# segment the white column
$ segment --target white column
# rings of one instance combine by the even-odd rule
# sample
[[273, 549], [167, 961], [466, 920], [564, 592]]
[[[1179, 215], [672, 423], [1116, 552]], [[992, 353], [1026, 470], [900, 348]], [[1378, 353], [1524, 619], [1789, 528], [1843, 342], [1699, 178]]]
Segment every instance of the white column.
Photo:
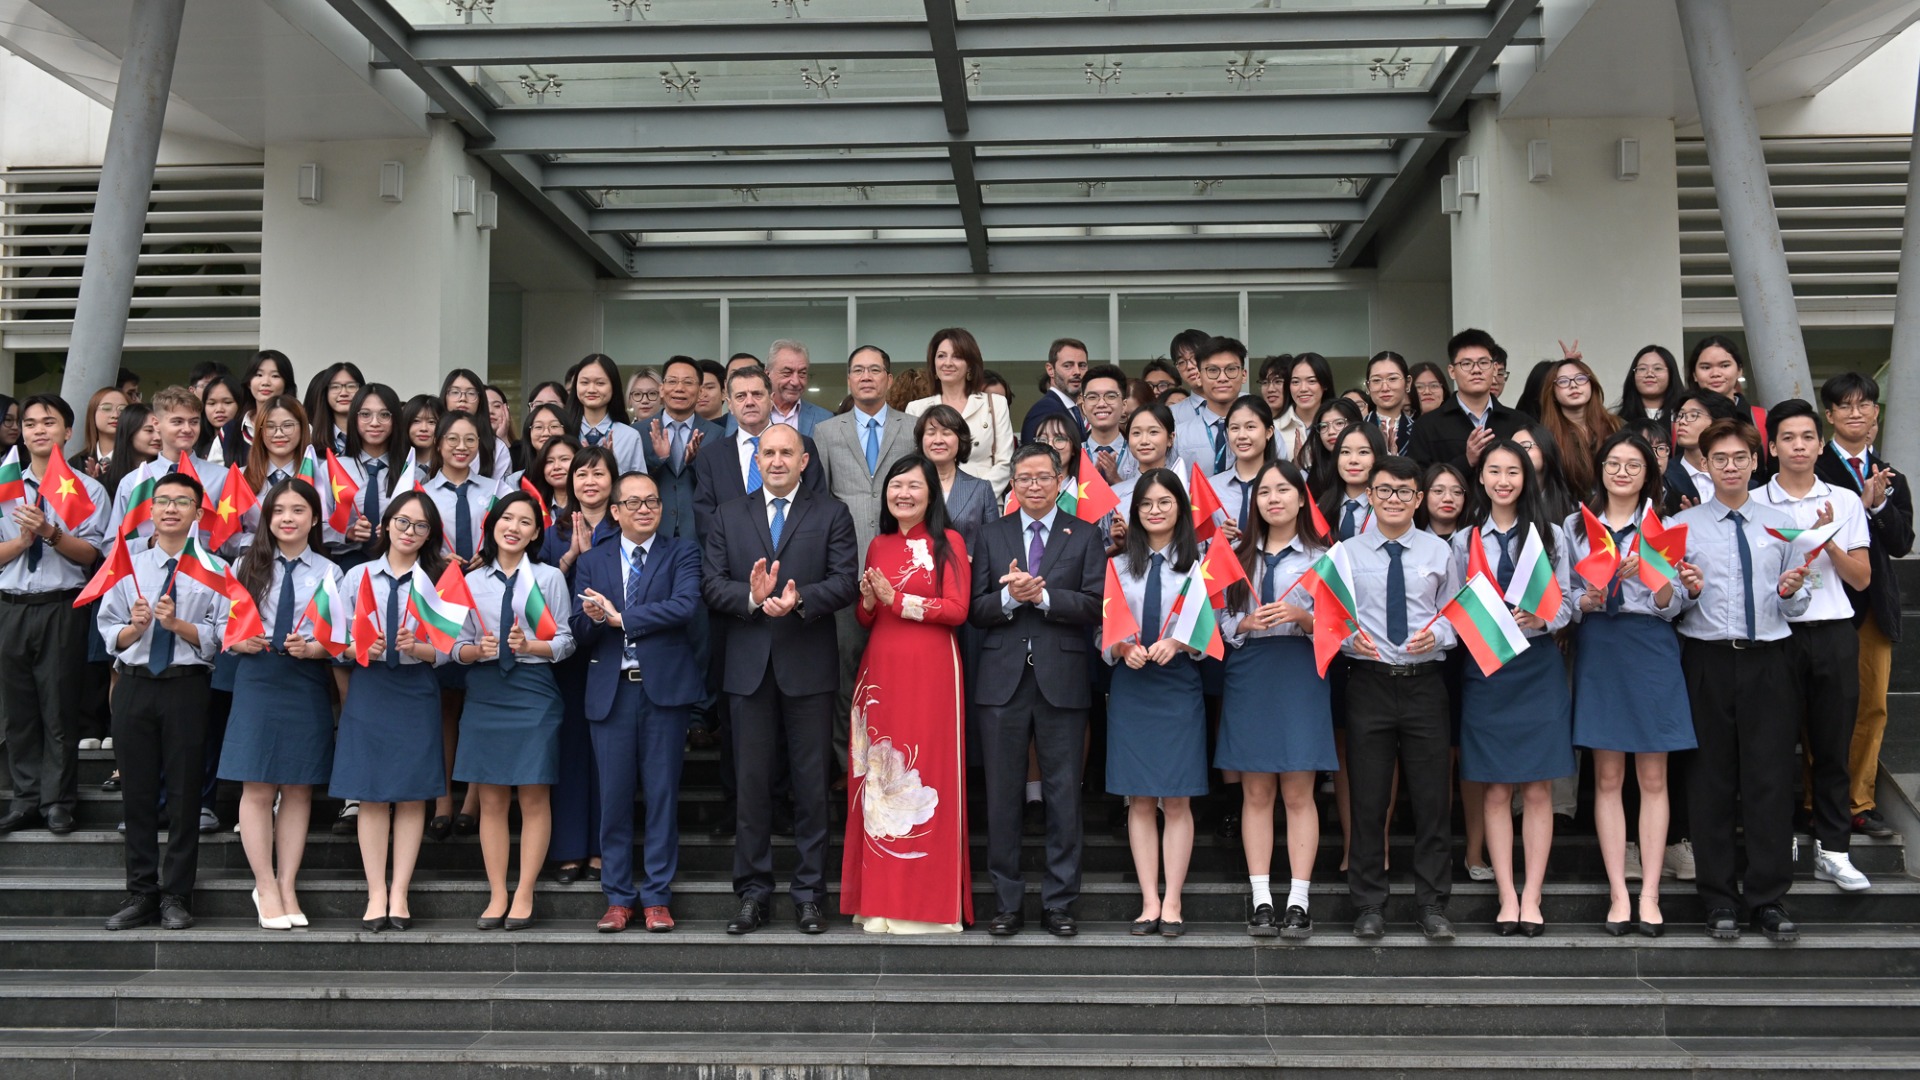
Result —
[[[1920, 200], [1909, 189], [1905, 210], [1904, 227], [1892, 340], [1889, 384], [1884, 398], [1893, 423], [1881, 423], [1886, 456], [1906, 469], [1910, 463], [1920, 461], [1920, 409]], [[1909, 178], [1920, 168], [1920, 97], [1916, 98], [1914, 138], [1910, 152]]]

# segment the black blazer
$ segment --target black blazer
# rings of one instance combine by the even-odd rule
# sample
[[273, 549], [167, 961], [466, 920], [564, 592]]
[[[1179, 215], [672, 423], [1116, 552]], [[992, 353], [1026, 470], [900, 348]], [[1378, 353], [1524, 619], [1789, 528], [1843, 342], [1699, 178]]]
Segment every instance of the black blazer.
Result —
[[[726, 627], [721, 690], [742, 696], [757, 691], [770, 670], [780, 691], [791, 696], [835, 692], [840, 671], [834, 613], [857, 599], [860, 563], [851, 513], [841, 503], [802, 487], [794, 490], [777, 551], [771, 541], [764, 492], [727, 501], [716, 508], [705, 536], [702, 592], [709, 609]], [[775, 620], [750, 604], [751, 567], [761, 559], [780, 562], [776, 594], [791, 580], [798, 585], [801, 610]]]
[[[1424, 469], [1436, 463], [1452, 463], [1468, 475], [1474, 475], [1466, 456], [1466, 442], [1475, 429], [1472, 417], [1459, 405], [1457, 397], [1451, 397], [1439, 407], [1416, 419], [1403, 455], [1412, 459]], [[1488, 426], [1501, 438], [1511, 438], [1528, 426], [1531, 418], [1491, 399]]]
[[[1854, 625], [1858, 626], [1870, 612], [1885, 635], [1895, 643], [1901, 640], [1901, 603], [1899, 585], [1891, 560], [1911, 554], [1915, 541], [1912, 498], [1905, 475], [1896, 474], [1885, 502], [1878, 513], [1868, 512], [1871, 576], [1867, 590], [1857, 591], [1848, 586], [1846, 591], [1854, 607]], [[1859, 493], [1862, 488], [1852, 470], [1829, 442], [1816, 462], [1816, 476], [1831, 485]], [[1886, 461], [1869, 449], [1864, 469], [1870, 474], [1874, 467], [1890, 467]]]
[[[716, 507], [746, 494], [745, 477], [740, 469], [737, 446], [732, 436], [715, 440], [711, 434], [705, 436], [692, 466], [694, 480], [692, 506], [698, 536], [707, 537]], [[809, 436], [802, 436], [807, 461], [799, 487], [813, 494], [826, 494], [825, 477], [818, 460], [817, 448]]]
[[1074, 406], [1069, 406], [1050, 388], [1030, 407], [1023, 420], [1020, 435], [1020, 440], [1022, 444], [1034, 441], [1034, 436], [1040, 423], [1050, 415], [1065, 414], [1069, 420], [1079, 427], [1084, 438], [1085, 427], [1073, 413]]
[[1670, 516], [1682, 510], [1681, 498], [1691, 498], [1697, 503], [1713, 496], [1713, 491], [1701, 492], [1676, 451], [1669, 459], [1668, 465], [1662, 477], [1663, 487], [1662, 514]]
[[1106, 569], [1105, 536], [1101, 528], [1058, 511], [1037, 574], [1047, 581], [1049, 610], [1043, 613], [1031, 605], [1020, 605], [1008, 616], [1001, 604], [1001, 578], [1013, 561], [1029, 571], [1021, 514], [1017, 512], [997, 518], [981, 531], [978, 550], [971, 551], [973, 574], [971, 623], [983, 629], [975, 695], [976, 703], [987, 706], [1006, 705], [1022, 677], [1030, 655], [1040, 694], [1056, 708], [1090, 709], [1092, 648], [1088, 628], [1100, 625]]

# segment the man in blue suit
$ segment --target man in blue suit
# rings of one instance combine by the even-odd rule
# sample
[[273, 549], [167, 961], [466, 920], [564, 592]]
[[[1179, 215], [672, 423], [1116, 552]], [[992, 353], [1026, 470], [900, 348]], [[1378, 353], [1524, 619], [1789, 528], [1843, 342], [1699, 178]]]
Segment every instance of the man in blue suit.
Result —
[[658, 487], [662, 506], [658, 533], [664, 536], [697, 539], [694, 508], [695, 471], [694, 462], [701, 447], [721, 444], [726, 437], [722, 426], [699, 416], [696, 411], [702, 383], [702, 372], [697, 362], [687, 357], [674, 357], [663, 367], [661, 389], [662, 411], [640, 428], [647, 470]]
[[[690, 707], [704, 697], [704, 679], [694, 660], [693, 632], [701, 601], [701, 552], [697, 542], [660, 533], [661, 503], [656, 483], [643, 473], [630, 472], [620, 477], [610, 510], [621, 531], [619, 542], [597, 545], [577, 560], [574, 583], [582, 602], [571, 617], [571, 632], [589, 659], [585, 702], [598, 773], [601, 807], [602, 888], [611, 906], [596, 926], [602, 933], [625, 930], [638, 899], [647, 932], [667, 932], [675, 927], [669, 907], [678, 854], [677, 806]], [[633, 809], [636, 781], [645, 798], [642, 885], [635, 891]]]

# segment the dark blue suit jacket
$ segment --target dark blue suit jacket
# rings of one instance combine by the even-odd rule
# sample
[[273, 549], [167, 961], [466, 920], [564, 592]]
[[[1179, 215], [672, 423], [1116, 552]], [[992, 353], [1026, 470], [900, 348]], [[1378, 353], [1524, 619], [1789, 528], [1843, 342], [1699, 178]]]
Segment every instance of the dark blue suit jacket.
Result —
[[[704, 541], [712, 526], [712, 519], [717, 507], [746, 495], [746, 479], [740, 467], [739, 446], [734, 434], [717, 441], [704, 441], [691, 469], [694, 477], [693, 507], [695, 535]], [[802, 474], [800, 487], [814, 494], [828, 495], [824, 472], [820, 464], [817, 447], [809, 436], [802, 435], [803, 447], [808, 459]]]
[[1070, 406], [1061, 400], [1058, 394], [1049, 389], [1031, 406], [1026, 414], [1021, 427], [1020, 440], [1023, 445], [1032, 441], [1039, 425], [1047, 416], [1066, 413], [1068, 419], [1078, 425], [1084, 439], [1085, 427], [1078, 417], [1072, 415], [1075, 406]]
[[[579, 651], [587, 656], [586, 715], [591, 722], [607, 719], [619, 682], [624, 642], [634, 642], [643, 679], [639, 687], [655, 706], [687, 706], [699, 702], [705, 694], [704, 673], [695, 665], [692, 638], [695, 615], [701, 604], [701, 553], [695, 541], [656, 534], [642, 577], [640, 601], [623, 609], [624, 635], [607, 623], [595, 623], [576, 602], [569, 621]], [[625, 598], [622, 544], [617, 541], [599, 544], [579, 557], [574, 567], [573, 586], [577, 596], [590, 588], [618, 604]]]
[[697, 538], [694, 504], [696, 472], [695, 463], [701, 455], [716, 447], [725, 450], [726, 435], [721, 425], [695, 415], [691, 421], [692, 430], [701, 433], [701, 443], [693, 459], [684, 461], [680, 470], [674, 471], [670, 459], [657, 457], [654, 453], [651, 440], [651, 422], [638, 426], [642, 437], [646, 468], [655, 481], [662, 503], [662, 516], [658, 531], [661, 535], [690, 538]]

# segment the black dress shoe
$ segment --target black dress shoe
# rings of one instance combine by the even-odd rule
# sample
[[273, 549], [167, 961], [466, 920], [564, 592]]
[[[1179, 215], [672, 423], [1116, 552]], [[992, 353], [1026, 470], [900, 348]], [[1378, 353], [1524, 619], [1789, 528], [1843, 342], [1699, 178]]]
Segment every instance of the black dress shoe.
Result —
[[1382, 938], [1385, 932], [1385, 923], [1382, 909], [1377, 906], [1367, 906], [1359, 909], [1353, 927], [1353, 935], [1357, 938], [1365, 940], [1376, 940]]
[[820, 934], [825, 932], [827, 928], [826, 921], [819, 905], [813, 902], [802, 902], [796, 905], [796, 925], [801, 932], [807, 934]]
[[1241, 834], [1241, 813], [1237, 810], [1229, 810], [1221, 815], [1215, 829], [1215, 837], [1221, 840], [1230, 841], [1239, 839]]
[[1264, 903], [1256, 906], [1252, 914], [1247, 921], [1247, 932], [1251, 937], [1275, 937], [1279, 935], [1279, 926], [1274, 907], [1271, 903]]
[[1663, 936], [1665, 927], [1663, 923], [1653, 923], [1639, 920], [1635, 925], [1639, 934], [1646, 937], [1655, 938]]
[[[1050, 934], [1057, 937], [1072, 937], [1077, 935], [1077, 923], [1066, 909], [1047, 909], [1043, 912], [1042, 927]], [[1166, 925], [1163, 921], [1161, 933], [1166, 934]]]
[[388, 920], [385, 916], [360, 920], [364, 932], [378, 933], [387, 928]]
[[597, 882], [601, 880], [602, 874], [602, 868], [588, 864], [580, 867], [580, 876], [586, 880]]
[[48, 810], [45, 815], [46, 824], [49, 831], [55, 835], [69, 835], [74, 831], [75, 825], [73, 814], [71, 810], [63, 806], [58, 806]]
[[122, 782], [120, 775], [116, 771], [99, 785], [102, 790], [111, 791], [116, 791], [121, 790]]
[[1761, 906], [1753, 915], [1754, 927], [1761, 930], [1769, 940], [1778, 943], [1788, 943], [1797, 941], [1799, 936], [1797, 927], [1782, 904], [1775, 903]]
[[477, 930], [486, 931], [501, 930], [505, 925], [505, 915], [489, 916], [482, 915], [476, 919], [475, 924]]
[[569, 885], [578, 879], [580, 868], [576, 866], [560, 866], [554, 870], [554, 880], [560, 885]]
[[1455, 936], [1454, 928], [1439, 905], [1424, 905], [1418, 920], [1418, 924], [1422, 932], [1429, 940], [1440, 941], [1452, 941]]
[[1312, 938], [1313, 924], [1308, 912], [1305, 908], [1299, 905], [1290, 905], [1284, 914], [1281, 926], [1281, 936], [1283, 940], [1296, 941], [1304, 941]]
[[1024, 925], [1023, 914], [1017, 911], [1003, 911], [995, 914], [989, 923], [988, 932], [991, 936], [1010, 937], [1020, 932]]
[[38, 810], [15, 810], [0, 816], [0, 833], [9, 833], [24, 828], [40, 824], [41, 816]]
[[1183, 936], [1185, 932], [1185, 925], [1183, 921], [1170, 921], [1162, 919], [1160, 925], [1160, 936], [1167, 938], [1177, 938]]
[[166, 930], [180, 930], [191, 928], [196, 922], [188, 907], [185, 898], [167, 893], [160, 898], [159, 904], [160, 926]]
[[1715, 940], [1730, 941], [1737, 940], [1740, 935], [1740, 929], [1735, 914], [1731, 909], [1720, 908], [1711, 910], [1705, 923], [1708, 934]]
[[129, 897], [125, 905], [106, 921], [105, 928], [110, 931], [132, 929], [147, 925], [157, 917], [160, 905], [159, 896], [152, 894], [134, 894]]
[[468, 836], [476, 834], [478, 829], [478, 822], [476, 816], [462, 813], [455, 816], [453, 820], [453, 833], [462, 836]]
[[1604, 929], [1610, 936], [1621, 937], [1633, 933], [1637, 925], [1633, 920], [1613, 921], [1604, 921]]
[[502, 930], [510, 932], [522, 930], [533, 926], [536, 920], [533, 916], [525, 918], [508, 917], [504, 919]]
[[1135, 921], [1130, 924], [1129, 932], [1131, 936], [1155, 936], [1159, 934], [1162, 924], [1159, 918]]
[[388, 915], [385, 921], [387, 928], [396, 931], [405, 931], [410, 929], [412, 920], [410, 916], [396, 916]]
[[768, 922], [770, 916], [769, 907], [765, 902], [748, 899], [743, 901], [738, 912], [727, 924], [726, 932], [731, 935], [742, 935], [754, 932]]
[[443, 842], [451, 838], [453, 827], [453, 819], [449, 816], [438, 816], [431, 819], [425, 830], [427, 836], [437, 842]]
[[1507, 937], [1516, 935], [1520, 929], [1519, 921], [1509, 920], [1499, 920], [1494, 924], [1496, 936]]
[[1526, 938], [1537, 938], [1544, 933], [1544, 922], [1536, 922], [1521, 920], [1519, 924], [1521, 932]]

